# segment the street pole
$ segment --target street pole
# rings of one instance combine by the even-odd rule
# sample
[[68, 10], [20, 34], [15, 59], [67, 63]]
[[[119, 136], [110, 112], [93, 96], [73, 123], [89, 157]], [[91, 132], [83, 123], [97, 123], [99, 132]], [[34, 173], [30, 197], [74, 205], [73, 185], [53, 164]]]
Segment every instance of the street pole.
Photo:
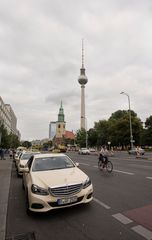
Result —
[[131, 151], [133, 149], [133, 145], [134, 139], [133, 141], [132, 127], [131, 114], [130, 102], [130, 98], [128, 94], [124, 92], [119, 93], [122, 94], [123, 94], [127, 96], [128, 97], [129, 111], [129, 117], [130, 131], [130, 139], [131, 147]]
[[85, 123], [86, 127], [85, 125], [86, 129], [85, 128], [86, 131], [86, 149], [88, 147], [88, 143], [87, 130], [87, 118], [85, 116], [86, 125]]

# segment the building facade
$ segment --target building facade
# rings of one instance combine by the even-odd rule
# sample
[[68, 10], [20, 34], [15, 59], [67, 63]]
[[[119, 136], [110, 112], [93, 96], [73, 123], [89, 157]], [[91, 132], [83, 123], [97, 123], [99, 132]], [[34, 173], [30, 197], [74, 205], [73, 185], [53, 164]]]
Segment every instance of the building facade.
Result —
[[10, 104], [5, 104], [1, 96], [0, 97], [0, 121], [4, 126], [6, 129], [8, 133], [12, 133], [18, 136], [19, 140], [21, 136], [19, 130], [17, 128], [17, 119], [13, 110]]
[[55, 137], [56, 133], [56, 122], [52, 121], [51, 123], [50, 121], [49, 128], [49, 139], [51, 140]]

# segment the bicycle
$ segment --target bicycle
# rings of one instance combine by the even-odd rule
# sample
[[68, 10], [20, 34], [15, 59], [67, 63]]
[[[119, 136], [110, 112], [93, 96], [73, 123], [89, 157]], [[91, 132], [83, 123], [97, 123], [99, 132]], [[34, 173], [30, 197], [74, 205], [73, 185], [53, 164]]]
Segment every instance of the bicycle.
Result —
[[109, 160], [106, 161], [108, 162], [104, 162], [101, 160], [98, 161], [98, 167], [100, 171], [101, 169], [101, 171], [105, 169], [108, 173], [111, 173], [113, 169], [113, 165], [111, 161]]

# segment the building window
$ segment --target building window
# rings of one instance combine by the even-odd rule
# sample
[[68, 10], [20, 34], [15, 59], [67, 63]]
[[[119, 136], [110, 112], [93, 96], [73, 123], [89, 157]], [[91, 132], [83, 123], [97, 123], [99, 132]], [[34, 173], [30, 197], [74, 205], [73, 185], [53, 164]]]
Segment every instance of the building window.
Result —
[[60, 128], [60, 124], [59, 123], [58, 128]]

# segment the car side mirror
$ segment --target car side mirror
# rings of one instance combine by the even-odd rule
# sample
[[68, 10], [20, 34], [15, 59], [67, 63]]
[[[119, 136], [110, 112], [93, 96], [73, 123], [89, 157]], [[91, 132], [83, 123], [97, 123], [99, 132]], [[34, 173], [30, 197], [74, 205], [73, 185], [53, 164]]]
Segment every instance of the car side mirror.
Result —
[[75, 163], [77, 167], [79, 167], [79, 163], [77, 162]]

